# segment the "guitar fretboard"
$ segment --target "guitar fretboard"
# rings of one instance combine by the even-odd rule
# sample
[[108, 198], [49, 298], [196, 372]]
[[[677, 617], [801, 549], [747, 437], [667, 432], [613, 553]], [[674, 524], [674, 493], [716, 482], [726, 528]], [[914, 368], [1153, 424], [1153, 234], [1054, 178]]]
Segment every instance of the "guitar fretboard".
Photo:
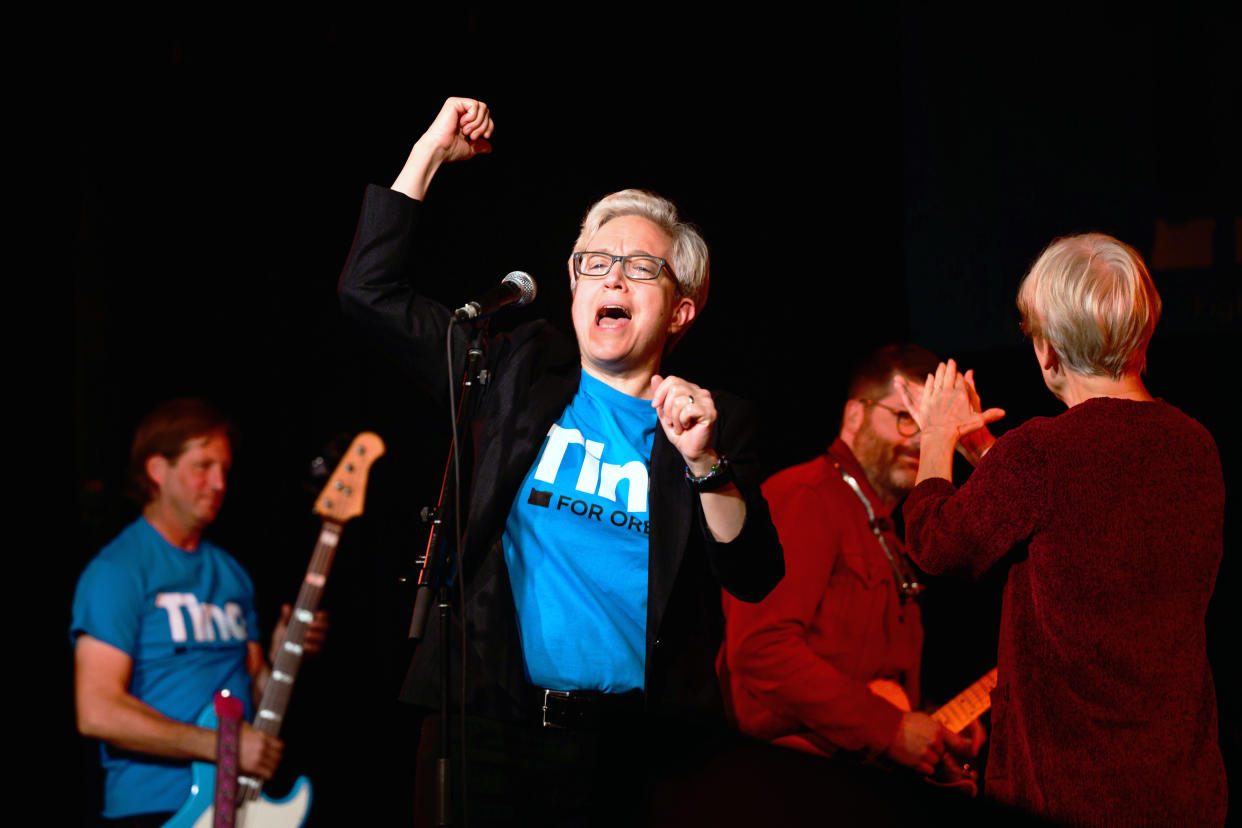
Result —
[[[330, 520], [324, 520], [311, 560], [304, 578], [282, 642], [273, 665], [254, 723], [256, 729], [273, 736], [279, 734], [295, 680], [302, 661], [306, 631], [318, 608], [340, 537], [342, 526]], [[261, 782], [246, 777], [243, 781], [244, 786], [243, 799], [248, 801], [257, 798], [261, 790]]]
[[971, 722], [989, 709], [991, 702], [990, 693], [997, 683], [997, 668], [993, 668], [982, 677], [932, 714], [932, 718], [939, 722], [952, 732], [959, 733]]

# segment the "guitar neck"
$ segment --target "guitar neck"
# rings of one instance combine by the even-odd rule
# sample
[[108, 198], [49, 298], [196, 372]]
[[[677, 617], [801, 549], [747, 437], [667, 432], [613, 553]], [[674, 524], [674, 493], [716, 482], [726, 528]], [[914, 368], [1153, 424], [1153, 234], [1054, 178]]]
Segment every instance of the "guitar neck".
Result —
[[[275, 737], [280, 731], [296, 677], [302, 661], [306, 630], [318, 608], [338, 543], [342, 526], [338, 523], [325, 519], [282, 642], [267, 682], [253, 727]], [[264, 785], [261, 779], [244, 776], [240, 781], [243, 790], [242, 799], [249, 802], [257, 799]]]
[[289, 701], [293, 685], [302, 661], [306, 630], [319, 606], [328, 575], [338, 544], [342, 525], [330, 520], [324, 520], [311, 561], [304, 578], [283, 640], [280, 646], [257, 713], [254, 728], [274, 736], [278, 735]]
[[[307, 630], [319, 606], [344, 523], [362, 513], [368, 473], [373, 462], [385, 453], [385, 446], [377, 434], [365, 430], [356, 436], [316, 500], [314, 511], [323, 518], [322, 526], [283, 639], [277, 652], [256, 716], [254, 727], [271, 736], [279, 735], [293, 686], [302, 661]], [[261, 792], [263, 781], [252, 777], [241, 777], [242, 800], [255, 801]]]
[[973, 721], [989, 709], [991, 704], [990, 692], [997, 685], [997, 669], [993, 668], [978, 680], [932, 714], [932, 718], [955, 733], [959, 733]]

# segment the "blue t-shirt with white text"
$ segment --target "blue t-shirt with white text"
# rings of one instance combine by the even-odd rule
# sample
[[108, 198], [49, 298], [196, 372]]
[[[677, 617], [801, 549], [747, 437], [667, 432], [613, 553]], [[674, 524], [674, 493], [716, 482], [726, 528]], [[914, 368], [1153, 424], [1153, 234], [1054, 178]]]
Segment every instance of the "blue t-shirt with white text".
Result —
[[[88, 564], [79, 578], [72, 607], [71, 640], [85, 633], [128, 654], [134, 661], [129, 693], [160, 712], [179, 721], [194, 723], [219, 690], [226, 688], [243, 702], [248, 720], [252, 709], [251, 679], [246, 667], [247, 642], [258, 635], [252, 582], [243, 568], [227, 553], [205, 540], [192, 553], [173, 546], [142, 516], [129, 525]], [[101, 760], [105, 772], [103, 816], [111, 818], [178, 809], [191, 792], [190, 762], [127, 752], [102, 743]]]
[[510, 509], [503, 536], [503, 547], [513, 592], [527, 674], [532, 684], [549, 689], [621, 692], [644, 687], [648, 567], [648, 465], [658, 421], [651, 402], [624, 394], [584, 372], [576, 395], [549, 432], [537, 460], [528, 473]]

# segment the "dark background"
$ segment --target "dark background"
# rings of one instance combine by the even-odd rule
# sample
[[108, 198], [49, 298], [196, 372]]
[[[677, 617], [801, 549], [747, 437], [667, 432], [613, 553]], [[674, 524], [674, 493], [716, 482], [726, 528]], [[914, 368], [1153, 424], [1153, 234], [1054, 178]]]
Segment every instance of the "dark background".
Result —
[[[1150, 262], [1166, 308], [1149, 353], [1149, 389], [1203, 422], [1219, 442], [1231, 505], [1238, 478], [1239, 279], [1242, 268], [1238, 15], [1190, 7], [1143, 16], [1042, 5], [998, 21], [972, 13], [893, 4], [827, 14], [647, 14], [636, 8], [543, 19], [528, 11], [177, 18], [81, 21], [69, 39], [71, 218], [73, 477], [69, 563], [52, 576], [59, 743], [82, 779], [75, 808], [85, 822], [97, 804], [94, 750], [73, 731], [68, 612], [77, 572], [136, 511], [120, 497], [129, 439], [140, 416], [161, 399], [186, 394], [209, 396], [231, 411], [242, 429], [227, 504], [211, 534], [254, 574], [266, 633], [281, 601], [293, 601], [318, 528], [310, 461], [365, 427], [385, 438], [389, 454], [372, 469], [366, 515], [348, 524], [324, 601], [335, 623], [327, 651], [303, 670], [286, 728], [287, 766], [317, 780], [312, 824], [334, 824], [364, 789], [376, 823], [400, 821], [412, 782], [412, 719], [393, 700], [409, 654], [403, 640], [412, 598], [396, 580], [426, 541], [416, 511], [435, 501], [447, 446], [447, 415], [341, 321], [334, 293], [366, 183], [388, 184], [447, 94], [486, 99], [497, 123], [493, 155], [442, 170], [431, 190], [423, 266], [440, 279], [427, 292], [456, 307], [519, 268], [539, 281], [538, 301], [495, 318], [494, 329], [543, 315], [569, 330], [565, 261], [584, 210], [604, 193], [635, 185], [670, 196], [713, 247], [713, 291], [704, 313], [665, 367], [710, 388], [730, 388], [760, 404], [768, 472], [812, 457], [835, 435], [849, 365], [875, 345], [912, 339], [976, 369], [984, 402], [1009, 410], [996, 432], [1063, 408], [1043, 387], [1012, 302], [1020, 278], [1043, 246], [1057, 235], [1098, 229], [1132, 243]], [[994, 664], [997, 579], [975, 586], [936, 582], [928, 597], [927, 693], [943, 700]], [[1237, 614], [1226, 593], [1237, 574], [1237, 520], [1228, 510], [1225, 559], [1209, 621], [1227, 759], [1237, 765]]]

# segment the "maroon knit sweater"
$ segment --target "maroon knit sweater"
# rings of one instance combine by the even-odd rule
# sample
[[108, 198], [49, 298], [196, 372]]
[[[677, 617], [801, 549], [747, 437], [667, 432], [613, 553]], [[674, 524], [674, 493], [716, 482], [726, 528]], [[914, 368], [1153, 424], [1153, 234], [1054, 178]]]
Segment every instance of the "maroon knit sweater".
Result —
[[1215, 690], [1206, 654], [1204, 619], [1222, 554], [1224, 490], [1218, 450], [1202, 425], [1166, 403], [1094, 398], [1054, 418], [1036, 418], [1002, 436], [960, 490], [939, 478], [918, 485], [904, 505], [911, 554], [928, 573], [958, 572], [976, 577], [994, 565], [1007, 565], [998, 653], [999, 685], [993, 693], [992, 742], [984, 789], [991, 797], [1057, 820], [1092, 823], [1223, 824], [1226, 808], [1226, 779], [1218, 744]]

